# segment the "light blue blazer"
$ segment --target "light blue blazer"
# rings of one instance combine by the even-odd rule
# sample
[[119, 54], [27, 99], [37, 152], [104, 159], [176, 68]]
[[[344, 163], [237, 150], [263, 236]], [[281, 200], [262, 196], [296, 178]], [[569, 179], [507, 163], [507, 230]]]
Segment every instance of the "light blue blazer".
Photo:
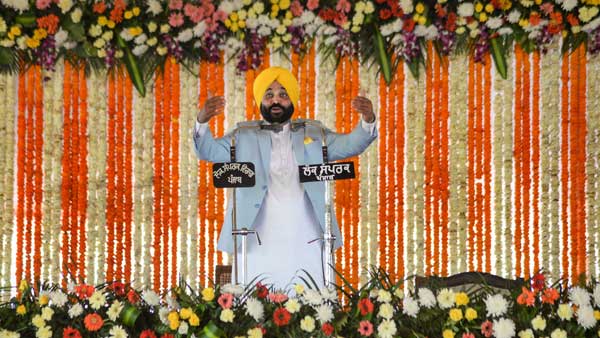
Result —
[[[240, 188], [236, 190], [237, 208], [237, 227], [252, 229], [256, 218], [264, 200], [269, 182], [269, 175], [271, 148], [271, 131], [258, 128], [263, 121], [240, 122], [237, 129], [221, 138], [214, 138], [209, 129], [201, 136], [194, 133], [194, 143], [197, 156], [202, 160], [213, 162], [229, 162], [231, 139], [235, 136], [236, 154], [236, 162], [254, 162], [256, 174], [256, 185], [251, 188]], [[377, 137], [376, 127], [372, 134], [366, 131], [359, 123], [350, 134], [339, 134], [325, 128], [325, 136], [328, 147], [328, 156], [330, 161], [339, 160], [355, 156], [363, 152]], [[298, 165], [323, 163], [322, 152], [322, 133], [320, 128], [311, 124], [291, 129], [292, 145]], [[322, 229], [325, 230], [325, 182], [310, 182], [303, 185]], [[229, 252], [233, 252], [232, 225], [232, 203], [228, 203], [225, 220], [218, 241], [218, 250]], [[334, 215], [332, 206], [332, 224], [333, 232], [336, 237], [335, 248], [340, 247], [343, 243], [337, 221]], [[294, 125], [308, 121], [300, 119], [292, 121]], [[309, 121], [320, 125], [318, 121]]]

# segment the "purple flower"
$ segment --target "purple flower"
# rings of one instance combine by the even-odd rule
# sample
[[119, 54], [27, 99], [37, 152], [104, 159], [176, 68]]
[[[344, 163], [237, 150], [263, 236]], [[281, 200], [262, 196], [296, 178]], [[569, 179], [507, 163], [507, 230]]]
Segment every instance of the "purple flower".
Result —
[[590, 32], [589, 39], [588, 48], [588, 52], [593, 56], [598, 55], [600, 52], [600, 27], [593, 30], [595, 31]]
[[475, 44], [474, 58], [475, 62], [478, 62], [483, 63], [485, 54], [489, 51], [490, 47], [489, 39], [489, 35], [486, 29], [482, 29], [478, 40]]
[[57, 58], [57, 54], [55, 40], [53, 35], [49, 35], [46, 39], [43, 40], [41, 44], [34, 52], [37, 59], [42, 68], [48, 70], [53, 71]]
[[183, 57], [183, 50], [179, 43], [172, 37], [166, 34], [161, 36], [164, 44], [167, 48], [169, 54], [173, 56], [176, 60], [180, 61]]

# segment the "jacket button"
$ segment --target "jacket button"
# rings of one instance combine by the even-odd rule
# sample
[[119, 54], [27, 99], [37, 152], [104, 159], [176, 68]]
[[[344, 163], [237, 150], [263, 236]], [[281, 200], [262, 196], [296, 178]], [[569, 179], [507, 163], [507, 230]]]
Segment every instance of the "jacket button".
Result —
[[260, 204], [255, 204], [254, 206], [255, 208], [259, 208], [260, 206]]

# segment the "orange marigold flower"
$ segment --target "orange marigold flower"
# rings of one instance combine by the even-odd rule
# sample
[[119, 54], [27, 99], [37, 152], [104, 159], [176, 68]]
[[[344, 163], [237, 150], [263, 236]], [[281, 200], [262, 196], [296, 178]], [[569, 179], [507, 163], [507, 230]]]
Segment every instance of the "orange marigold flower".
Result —
[[550, 304], [554, 304], [557, 299], [559, 298], [559, 294], [557, 290], [554, 288], [548, 288], [544, 290], [542, 295], [541, 298], [542, 303]]
[[103, 326], [104, 322], [101, 316], [96, 313], [89, 313], [84, 319], [84, 324], [87, 330], [93, 332], [93, 331], [97, 331]]
[[534, 11], [530, 13], [529, 21], [530, 25], [535, 26], [537, 26], [541, 21], [541, 17], [539, 13]]
[[38, 27], [40, 28], [44, 28], [47, 32], [48, 34], [52, 35], [56, 33], [58, 29], [59, 19], [55, 14], [48, 14], [50, 15], [43, 16], [36, 19]]
[[563, 20], [563, 17], [561, 12], [556, 11], [552, 13], [551, 12], [550, 17], [551, 21], [555, 22], [557, 24], [562, 24]]
[[93, 5], [93, 12], [99, 14], [101, 14], [105, 12], [106, 8], [106, 4], [103, 2], [98, 2]]

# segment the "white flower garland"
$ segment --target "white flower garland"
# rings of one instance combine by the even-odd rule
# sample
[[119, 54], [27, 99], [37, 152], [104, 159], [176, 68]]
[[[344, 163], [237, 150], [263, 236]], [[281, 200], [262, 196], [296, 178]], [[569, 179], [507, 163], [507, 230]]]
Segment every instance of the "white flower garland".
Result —
[[42, 279], [58, 281], [60, 271], [59, 256], [60, 239], [61, 215], [61, 183], [62, 133], [62, 112], [63, 104], [62, 87], [63, 83], [62, 76], [56, 76], [64, 71], [64, 62], [59, 62], [56, 66], [55, 73], [44, 73], [44, 76], [49, 76], [51, 80], [44, 82], [44, 154], [50, 154], [50, 156], [44, 156], [44, 188], [43, 218], [42, 222], [44, 227], [49, 227], [49, 231], [44, 231], [44, 239], [42, 243]]
[[449, 108], [450, 112], [449, 119], [450, 130], [449, 143], [449, 174], [450, 178], [449, 185], [449, 225], [448, 254], [450, 259], [449, 274], [466, 271], [467, 261], [466, 241], [467, 235], [467, 175], [468, 171], [467, 160], [467, 118], [468, 114], [467, 95], [467, 82], [464, 77], [468, 72], [468, 59], [464, 57], [452, 57], [450, 62], [449, 81]]
[[[360, 155], [361, 170], [360, 175], [360, 224], [358, 231], [359, 242], [358, 263], [359, 287], [368, 281], [369, 276], [367, 272], [370, 267], [375, 264], [376, 251], [371, 252], [371, 248], [367, 243], [377, 242], [377, 204], [371, 204], [373, 201], [372, 197], [377, 197], [377, 184], [378, 166], [377, 160], [378, 148], [377, 143], [368, 148], [367, 151]], [[360, 88], [366, 92], [362, 94], [371, 99], [374, 111], [379, 113], [378, 82], [378, 78], [375, 71], [365, 66], [361, 66], [359, 71], [360, 73]], [[371, 231], [374, 227], [375, 232]]]
[[[3, 179], [0, 183], [0, 198], [3, 206], [0, 224], [0, 282], [3, 285], [13, 285], [11, 267], [12, 258], [13, 216], [14, 172], [13, 168], [15, 155], [15, 141], [17, 132], [14, 127], [15, 117], [15, 110], [14, 112], [16, 94], [14, 85], [15, 77], [11, 75], [2, 74], [0, 77], [0, 90], [3, 94], [2, 101], [0, 105], [0, 116], [2, 116], [1, 129], [3, 160], [1, 165], [3, 174]], [[0, 299], [2, 302], [9, 299]], [[6, 295], [7, 298], [11, 295]]]
[[139, 209], [141, 209], [142, 229], [142, 240], [144, 244], [142, 249], [143, 257], [140, 284], [147, 286], [152, 285], [152, 256], [150, 250], [153, 240], [153, 178], [154, 172], [153, 168], [154, 158], [153, 156], [154, 152], [150, 145], [153, 145], [154, 125], [154, 99], [155, 97], [154, 86], [151, 86], [145, 97], [142, 100], [141, 122], [139, 126], [141, 130], [141, 140], [143, 147], [143, 151], [141, 154], [141, 161], [136, 163], [141, 167], [141, 178], [135, 181], [141, 186], [141, 200]]
[[598, 276], [598, 266], [600, 231], [600, 221], [599, 217], [600, 201], [600, 176], [597, 171], [600, 170], [599, 160], [600, 156], [600, 147], [599, 143], [600, 133], [600, 113], [597, 108], [600, 107], [600, 88], [598, 84], [600, 80], [600, 61], [596, 58], [590, 58], [588, 55], [587, 72], [587, 125], [587, 142], [586, 146], [588, 150], [587, 157], [587, 203], [588, 207], [587, 224], [587, 244], [588, 264], [587, 271], [589, 276]]
[[88, 282], [93, 283], [105, 282], [106, 266], [106, 220], [107, 178], [106, 174], [107, 160], [107, 78], [106, 73], [92, 73], [89, 78], [88, 105], [88, 125], [90, 129], [90, 136], [88, 140], [88, 220], [87, 253], [88, 261], [86, 265], [86, 271]]
[[561, 107], [560, 103], [561, 93], [560, 75], [561, 71], [561, 55], [559, 46], [556, 42], [551, 49], [552, 51], [541, 58], [541, 70], [540, 74], [541, 92], [541, 149], [540, 166], [541, 190], [540, 199], [541, 203], [540, 212], [541, 217], [540, 224], [542, 246], [541, 248], [542, 260], [545, 264], [544, 269], [555, 280], [561, 277], [561, 245], [560, 234], [561, 228], [560, 203], [559, 205], [561, 191], [560, 186], [560, 143]]
[[512, 55], [509, 61], [512, 66], [508, 74], [508, 79], [503, 83], [502, 90], [502, 97], [503, 101], [501, 110], [502, 120], [498, 123], [502, 123], [503, 137], [500, 141], [502, 150], [502, 164], [498, 169], [499, 173], [502, 177], [502, 195], [500, 195], [502, 208], [503, 226], [502, 230], [497, 233], [497, 237], [502, 243], [501, 257], [502, 264], [500, 269], [496, 267], [497, 271], [501, 271], [505, 276], [513, 276], [513, 226], [514, 220], [512, 212], [513, 200], [513, 151], [514, 137], [513, 132], [514, 118], [513, 111], [514, 85], [515, 77], [513, 72], [515, 59]]

